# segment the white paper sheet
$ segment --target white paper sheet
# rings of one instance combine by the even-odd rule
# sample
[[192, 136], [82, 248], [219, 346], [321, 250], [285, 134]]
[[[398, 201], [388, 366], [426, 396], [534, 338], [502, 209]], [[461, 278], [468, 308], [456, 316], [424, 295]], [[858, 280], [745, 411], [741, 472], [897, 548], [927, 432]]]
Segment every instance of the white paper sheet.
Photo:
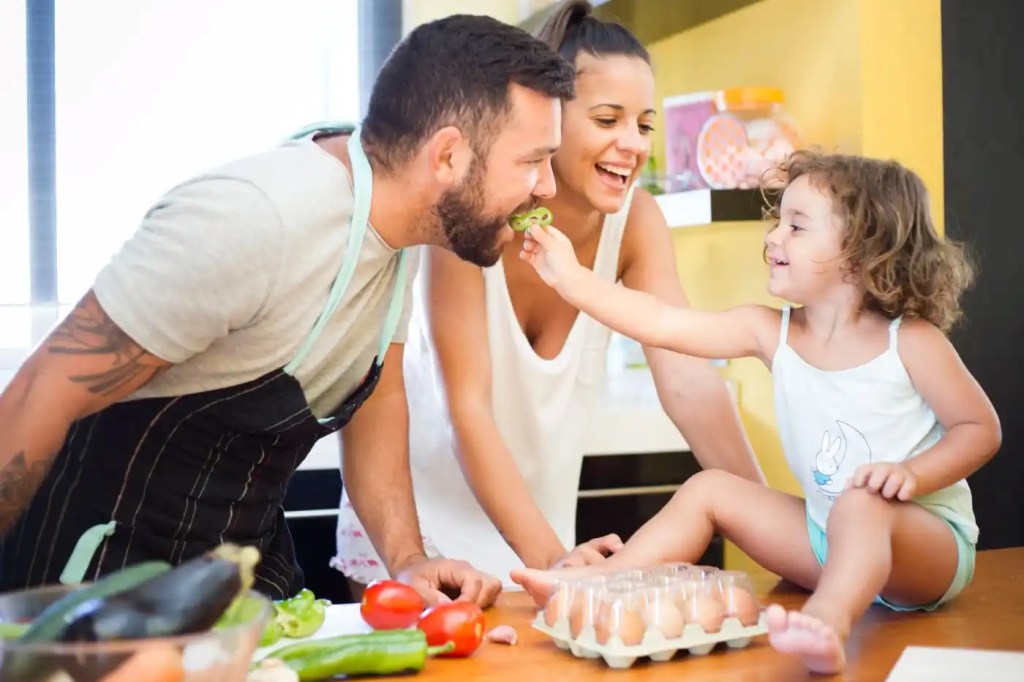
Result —
[[299, 641], [306, 641], [346, 634], [354, 634], [371, 632], [372, 628], [365, 623], [360, 615], [358, 603], [332, 605], [326, 609], [325, 622], [318, 631], [311, 636], [302, 640], [283, 638], [271, 646], [257, 649], [254, 655], [254, 660], [259, 660], [266, 654]]
[[905, 649], [885, 682], [1021, 682], [1024, 678], [1024, 652], [1014, 652], [973, 649], [926, 647], [911, 647]]

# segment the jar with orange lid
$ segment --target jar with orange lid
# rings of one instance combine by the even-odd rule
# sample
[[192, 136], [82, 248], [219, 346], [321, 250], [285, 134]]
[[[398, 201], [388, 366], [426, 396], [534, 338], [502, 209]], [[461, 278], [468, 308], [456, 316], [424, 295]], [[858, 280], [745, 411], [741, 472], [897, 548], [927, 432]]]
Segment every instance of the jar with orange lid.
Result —
[[737, 87], [720, 90], [714, 94], [716, 113], [705, 121], [697, 140], [697, 164], [703, 180], [713, 189], [745, 188], [757, 187], [764, 172], [778, 163], [800, 146], [800, 137], [796, 123], [784, 110], [784, 93], [779, 89], [764, 87]]

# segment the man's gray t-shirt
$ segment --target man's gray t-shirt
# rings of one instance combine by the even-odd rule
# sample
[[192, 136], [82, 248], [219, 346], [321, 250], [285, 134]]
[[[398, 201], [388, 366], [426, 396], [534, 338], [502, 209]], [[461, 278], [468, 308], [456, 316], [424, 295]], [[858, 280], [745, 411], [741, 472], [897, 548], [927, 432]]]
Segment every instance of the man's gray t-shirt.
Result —
[[[307, 138], [214, 169], [174, 188], [147, 213], [139, 229], [98, 275], [93, 291], [112, 321], [149, 352], [175, 364], [131, 397], [136, 398], [191, 394], [245, 383], [286, 365], [294, 357], [322, 311], [346, 253], [353, 205], [352, 183], [343, 164]], [[353, 277], [340, 303], [295, 374], [316, 416], [324, 417], [357, 387], [372, 364], [397, 279], [398, 253], [369, 225]], [[412, 297], [407, 290], [402, 315], [393, 342], [405, 341]], [[411, 287], [416, 257], [410, 253], [406, 288]]]

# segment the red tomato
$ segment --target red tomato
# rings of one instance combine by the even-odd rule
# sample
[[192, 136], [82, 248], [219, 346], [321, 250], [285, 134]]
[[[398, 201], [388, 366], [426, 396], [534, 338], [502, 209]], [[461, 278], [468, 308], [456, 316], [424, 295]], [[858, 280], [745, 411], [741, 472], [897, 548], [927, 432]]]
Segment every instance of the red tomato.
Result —
[[451, 657], [461, 657], [470, 656], [479, 646], [484, 636], [484, 614], [478, 605], [468, 602], [451, 602], [435, 606], [427, 610], [420, 619], [417, 627], [426, 634], [428, 645], [432, 647], [443, 646], [450, 642], [454, 644], [454, 650], [440, 655]]
[[367, 586], [364, 592], [360, 608], [361, 615], [365, 622], [376, 630], [405, 629], [416, 623], [424, 607], [423, 599], [415, 589], [401, 582], [390, 580], [374, 581]]

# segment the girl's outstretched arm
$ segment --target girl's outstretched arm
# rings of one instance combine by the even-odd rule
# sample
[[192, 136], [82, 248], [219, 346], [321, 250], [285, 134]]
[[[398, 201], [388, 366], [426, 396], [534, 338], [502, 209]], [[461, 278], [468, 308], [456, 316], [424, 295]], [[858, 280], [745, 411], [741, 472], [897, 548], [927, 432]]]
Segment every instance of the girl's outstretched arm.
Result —
[[535, 268], [542, 279], [567, 301], [606, 326], [643, 344], [705, 358], [758, 357], [769, 364], [768, 349], [774, 350], [779, 324], [778, 312], [765, 306], [749, 305], [718, 312], [702, 311], [668, 305], [652, 295], [603, 281], [590, 270], [579, 265], [569, 239], [554, 227], [541, 227], [528, 230], [521, 256]]

